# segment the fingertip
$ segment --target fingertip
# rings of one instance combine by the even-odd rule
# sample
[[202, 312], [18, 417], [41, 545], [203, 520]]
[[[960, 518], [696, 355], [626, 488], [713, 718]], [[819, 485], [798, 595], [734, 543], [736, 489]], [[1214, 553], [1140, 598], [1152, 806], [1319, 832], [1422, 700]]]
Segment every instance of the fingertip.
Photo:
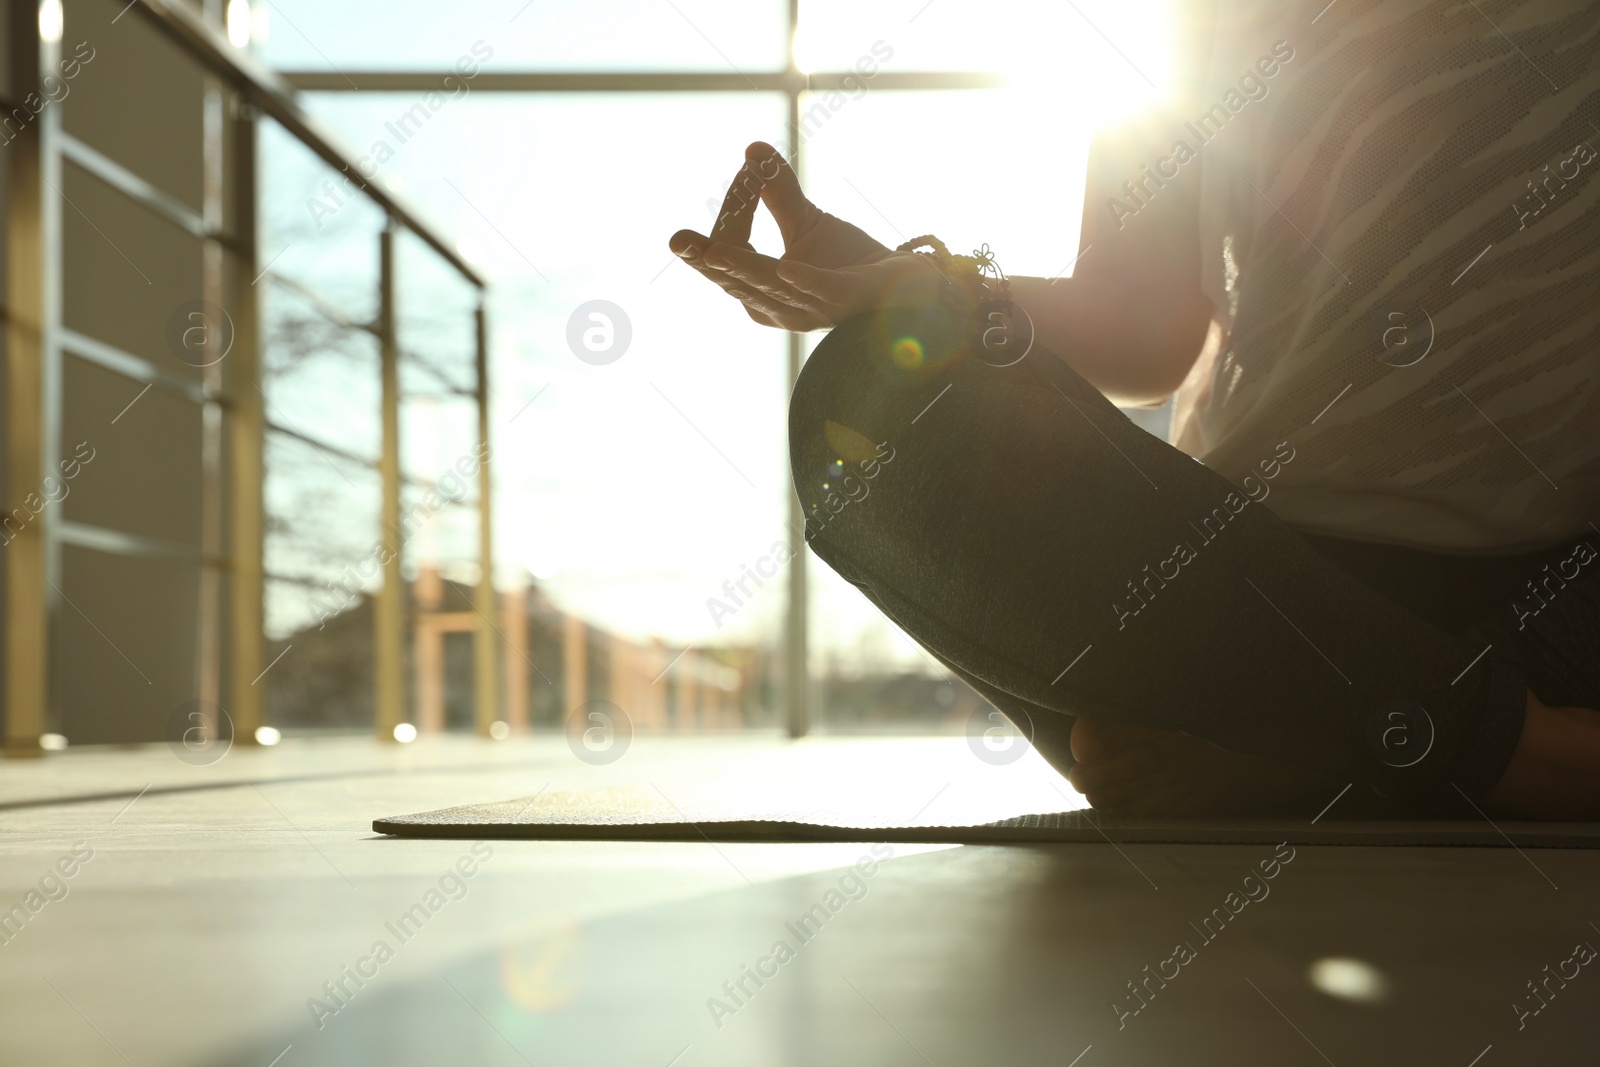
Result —
[[689, 260], [703, 255], [708, 239], [691, 230], [680, 230], [673, 234], [669, 240], [669, 248], [675, 255]]
[[763, 185], [763, 196], [766, 196], [767, 184], [793, 175], [792, 169], [781, 151], [766, 142], [754, 142], [747, 150], [746, 166], [760, 179]]

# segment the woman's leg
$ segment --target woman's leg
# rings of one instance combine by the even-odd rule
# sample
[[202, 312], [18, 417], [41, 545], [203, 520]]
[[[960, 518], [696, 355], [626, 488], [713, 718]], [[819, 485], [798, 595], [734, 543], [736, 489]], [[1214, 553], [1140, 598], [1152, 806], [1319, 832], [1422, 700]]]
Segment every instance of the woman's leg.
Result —
[[1600, 819], [1600, 631], [1600, 529], [1559, 551], [1545, 567], [1527, 569], [1519, 595], [1500, 609], [1492, 630], [1517, 652], [1529, 681], [1527, 721], [1507, 772], [1486, 797], [1487, 807], [1517, 816]]
[[813, 549], [922, 644], [967, 675], [1032, 707], [1132, 725], [1182, 731], [1236, 752], [1258, 753], [1429, 806], [1480, 797], [1501, 777], [1521, 730], [1526, 685], [1517, 663], [1425, 623], [1349, 577], [1311, 548], [1261, 504], [1282, 466], [1296, 461], [1294, 426], [1261, 459], [1260, 476], [1238, 487], [1137, 428], [1057, 358], [1037, 349], [1014, 366], [994, 367], [964, 350], [965, 325], [938, 310], [867, 315], [839, 326], [815, 351], [798, 382], [789, 412], [793, 469]]
[[[1231, 752], [1188, 734], [1079, 718], [1034, 705], [979, 680], [947, 661], [942, 664], [1006, 717], [1047, 763], [1099, 808], [1116, 815], [1314, 813], [1347, 784], [1264, 756]], [[1373, 795], [1370, 803], [1345, 802], [1340, 809], [1345, 817], [1382, 814], [1391, 807]]]

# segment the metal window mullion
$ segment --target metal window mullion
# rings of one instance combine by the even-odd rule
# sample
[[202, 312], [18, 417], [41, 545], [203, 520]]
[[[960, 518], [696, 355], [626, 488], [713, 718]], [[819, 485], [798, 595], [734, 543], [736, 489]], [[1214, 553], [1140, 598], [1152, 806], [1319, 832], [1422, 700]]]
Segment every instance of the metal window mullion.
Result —
[[380, 339], [382, 448], [379, 468], [382, 484], [379, 539], [382, 546], [383, 582], [374, 604], [374, 729], [379, 741], [394, 741], [394, 728], [406, 719], [405, 629], [406, 591], [402, 581], [400, 514], [401, 479], [400, 472], [399, 353], [397, 344], [396, 299], [395, 228], [392, 218], [380, 234]]
[[[42, 274], [43, 294], [42, 368], [44, 433], [42, 443], [42, 471], [46, 474], [59, 470], [64, 409], [63, 357], [62, 352], [64, 264], [63, 168], [60, 150], [61, 108], [46, 108], [38, 115], [41, 139], [41, 164], [46, 186], [41, 218], [44, 258]], [[45, 669], [50, 669], [58, 652], [52, 645], [62, 608], [63, 553], [56, 520], [47, 513], [40, 518], [43, 536], [48, 624], [45, 640], [49, 652]], [[40, 41], [41, 71], [55, 69], [59, 59], [59, 42]], [[57, 727], [63, 726], [47, 676], [43, 714], [46, 722]]]
[[232, 713], [242, 739], [253, 742], [257, 728], [267, 724], [267, 698], [261, 675], [265, 665], [264, 623], [265, 403], [261, 373], [260, 289], [253, 283], [259, 272], [257, 157], [258, 123], [252, 110], [239, 105], [232, 116], [234, 217], [239, 243], [233, 290], [234, 348], [229, 368], [232, 378], [229, 554], [232, 572], [230, 587], [231, 644], [229, 651]]
[[[197, 697], [214, 737], [218, 728], [211, 709], [222, 707], [222, 591], [223, 569], [215, 562], [223, 556], [223, 410], [215, 399], [222, 391], [222, 362], [214, 360], [202, 368], [200, 484], [201, 560], [197, 594], [197, 627], [195, 651], [195, 680]], [[221, 308], [224, 302], [224, 244], [214, 236], [222, 230], [225, 173], [223, 120], [224, 112], [223, 86], [213, 77], [207, 77], [202, 84], [202, 212], [200, 235], [202, 298], [208, 308]], [[232, 720], [246, 744], [254, 741], [254, 727]], [[225, 324], [206, 322], [209, 344], [219, 338]]]
[[[57, 422], [48, 403], [60, 393], [51, 391], [50, 354], [59, 308], [60, 222], [58, 193], [47, 183], [60, 177], [50, 171], [51, 127], [59, 108], [44, 108], [36, 122], [25, 125], [0, 156], [0, 164], [8, 168], [7, 192], [6, 350], [6, 437], [7, 491], [17, 501], [41, 490]], [[15, 533], [7, 529], [3, 560], [7, 575], [4, 643], [4, 754], [8, 757], [37, 757], [44, 754], [38, 740], [46, 728], [49, 699], [50, 624], [53, 599], [48, 588], [53, 517], [47, 507]], [[55, 48], [39, 39], [34, 5], [13, 2], [7, 9], [11, 95], [20, 100], [40, 88], [41, 71], [53, 67]]]
[[[807, 75], [792, 67], [789, 71], [745, 72], [592, 72], [482, 71], [472, 79], [472, 93], [749, 93], [816, 91], [856, 91], [862, 83], [862, 75], [852, 71], [820, 71]], [[303, 92], [426, 92], [439, 89], [441, 81], [449, 75], [434, 71], [348, 71], [344, 73], [305, 70], [279, 72], [284, 81]], [[870, 76], [873, 91], [967, 90], [1004, 87], [1009, 82], [1003, 75], [981, 71], [880, 71]]]
[[479, 580], [475, 591], [476, 629], [474, 644], [474, 720], [477, 735], [487, 737], [499, 711], [499, 632], [494, 621], [498, 611], [493, 578], [492, 491], [487, 323], [482, 291], [474, 313], [476, 388], [480, 464], [478, 468], [479, 558]]
[[[813, 687], [809, 659], [809, 614], [806, 547], [804, 537], [804, 516], [799, 498], [791, 486], [788, 498], [790, 555], [784, 637], [784, 717], [788, 736], [796, 738], [806, 735], [811, 728]], [[803, 82], [791, 80], [785, 90], [788, 113], [790, 163], [798, 173], [802, 166], [800, 104]], [[791, 332], [787, 335], [788, 395], [792, 393], [800, 372], [802, 359], [801, 334]], [[794, 44], [799, 15], [799, 0], [788, 0], [789, 23], [788, 58], [790, 71], [799, 74], [794, 54]]]

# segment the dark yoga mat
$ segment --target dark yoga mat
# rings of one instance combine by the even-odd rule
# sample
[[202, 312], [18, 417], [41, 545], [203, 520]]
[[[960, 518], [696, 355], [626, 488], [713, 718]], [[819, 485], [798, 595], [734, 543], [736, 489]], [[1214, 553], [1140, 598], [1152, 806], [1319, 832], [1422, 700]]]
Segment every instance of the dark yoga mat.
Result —
[[376, 820], [372, 829], [386, 835], [419, 838], [648, 841], [988, 843], [1194, 843], [1395, 846], [1457, 846], [1590, 849], [1600, 847], [1600, 823], [1487, 822], [1373, 820], [1112, 818], [1087, 810], [1025, 814], [996, 821], [965, 824], [913, 825], [860, 811], [784, 810], [752, 811], [748, 798], [728, 797], [721, 802], [670, 797], [654, 787], [612, 788], [550, 793], [522, 799], [449, 808]]

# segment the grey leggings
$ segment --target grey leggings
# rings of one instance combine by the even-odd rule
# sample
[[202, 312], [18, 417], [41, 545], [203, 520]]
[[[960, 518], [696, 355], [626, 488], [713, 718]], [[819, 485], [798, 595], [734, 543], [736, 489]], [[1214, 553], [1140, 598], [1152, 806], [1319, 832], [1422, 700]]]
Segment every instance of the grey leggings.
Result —
[[1533, 616], [1512, 607], [1545, 564], [1571, 566], [1575, 545], [1516, 560], [1458, 560], [1302, 536], [1260, 502], [1285, 463], [1304, 462], [1289, 439], [1263, 453], [1254, 475], [1238, 486], [1141, 430], [1055, 356], [1036, 348], [1017, 364], [1001, 367], [975, 355], [964, 341], [972, 332], [958, 312], [933, 308], [872, 313], [839, 325], [807, 361], [790, 407], [791, 460], [811, 548], [939, 660], [1020, 725], [1058, 770], [1072, 765], [1065, 741], [1075, 715], [1181, 730], [1232, 750], [1271, 756], [1370, 789], [1407, 810], [1460, 813], [1498, 781], [1519, 738], [1528, 688], [1547, 702], [1600, 707], [1600, 561], [1585, 567]]

